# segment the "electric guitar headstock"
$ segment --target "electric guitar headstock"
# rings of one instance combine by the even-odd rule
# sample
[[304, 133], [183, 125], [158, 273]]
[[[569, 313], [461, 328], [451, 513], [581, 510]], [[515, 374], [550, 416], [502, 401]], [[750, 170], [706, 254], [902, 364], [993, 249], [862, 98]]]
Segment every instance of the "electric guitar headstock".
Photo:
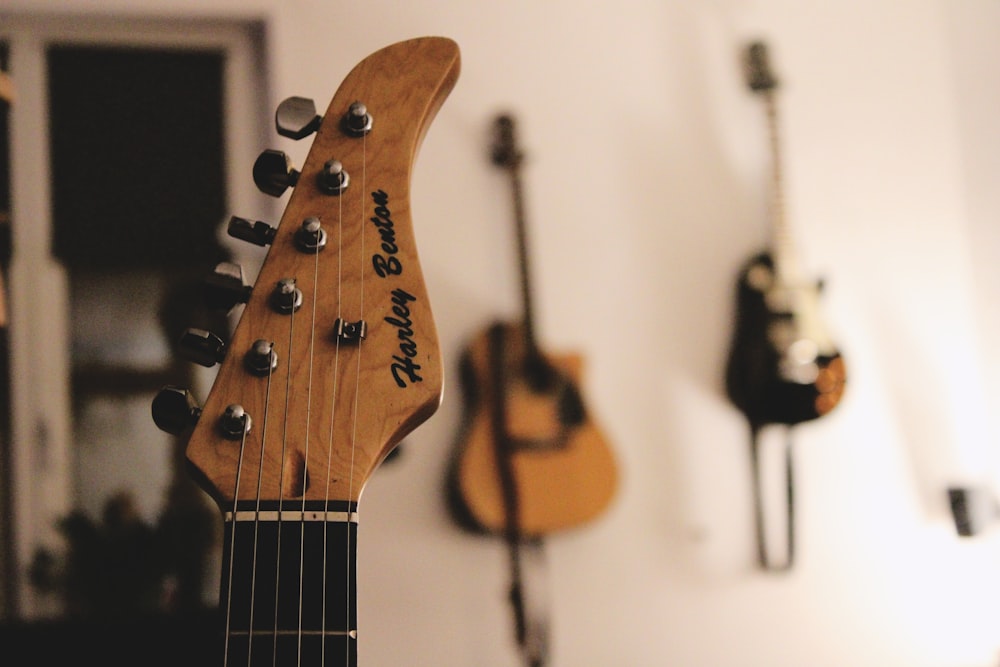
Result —
[[443, 376], [436, 332], [414, 240], [410, 208], [410, 182], [414, 159], [428, 127], [458, 78], [460, 57], [457, 45], [449, 39], [428, 37], [397, 43], [376, 52], [358, 64], [343, 81], [322, 117], [309, 99], [291, 98], [280, 104], [275, 118], [279, 133], [295, 140], [316, 133], [302, 170], [296, 170], [281, 151], [264, 151], [253, 167], [255, 183], [268, 194], [280, 196], [288, 186], [294, 188], [278, 226], [233, 217], [229, 235], [269, 248], [253, 288], [244, 287], [238, 266], [217, 268], [215, 284], [228, 284], [234, 301], [246, 304], [229, 343], [210, 333], [190, 329], [185, 336], [191, 358], [205, 365], [220, 364], [213, 386], [202, 408], [180, 389], [167, 387], [154, 402], [154, 418], [164, 431], [190, 432], [186, 453], [201, 484], [220, 504], [246, 500], [335, 500], [357, 502], [371, 473], [401, 439], [434, 413], [441, 401]]

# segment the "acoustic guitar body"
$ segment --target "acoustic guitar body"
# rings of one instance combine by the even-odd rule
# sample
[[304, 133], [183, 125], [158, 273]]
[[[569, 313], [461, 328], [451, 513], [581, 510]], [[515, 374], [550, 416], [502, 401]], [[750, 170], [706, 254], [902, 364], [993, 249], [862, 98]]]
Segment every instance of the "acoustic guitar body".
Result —
[[451, 508], [459, 523], [472, 530], [501, 534], [508, 525], [503, 475], [497, 454], [505, 451], [509, 459], [509, 482], [516, 487], [518, 527], [522, 536], [530, 538], [577, 526], [595, 518], [608, 506], [618, 484], [614, 456], [600, 427], [585, 410], [578, 389], [583, 364], [579, 354], [546, 355], [532, 363], [522, 323], [497, 322], [476, 336], [465, 349], [460, 363], [465, 416], [448, 479]]
[[752, 424], [796, 424], [816, 419], [832, 410], [840, 402], [845, 382], [845, 367], [840, 352], [827, 342], [825, 333], [817, 331], [816, 306], [821, 288], [819, 284], [780, 286], [775, 279], [773, 260], [768, 252], [763, 252], [752, 258], [741, 271], [737, 287], [736, 322], [726, 369], [726, 388], [728, 396]]

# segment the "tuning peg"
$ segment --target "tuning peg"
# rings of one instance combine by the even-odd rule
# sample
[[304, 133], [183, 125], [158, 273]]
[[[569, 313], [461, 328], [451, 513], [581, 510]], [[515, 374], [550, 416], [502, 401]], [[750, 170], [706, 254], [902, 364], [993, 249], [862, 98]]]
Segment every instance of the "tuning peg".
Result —
[[289, 157], [282, 151], [269, 149], [262, 152], [258, 157], [253, 166], [253, 179], [258, 188], [265, 193], [277, 197], [281, 196], [287, 188], [296, 184], [298, 180], [299, 172], [294, 167]]
[[175, 435], [179, 435], [195, 425], [201, 414], [201, 408], [190, 392], [183, 388], [171, 385], [167, 385], [161, 389], [153, 400], [151, 407], [152, 418], [157, 427], [163, 431]]
[[182, 335], [178, 343], [179, 352], [188, 360], [210, 368], [223, 360], [225, 356], [225, 344], [220, 337], [213, 333], [201, 329], [189, 328]]
[[322, 116], [317, 115], [315, 104], [312, 99], [300, 97], [289, 97], [278, 105], [275, 115], [275, 125], [279, 135], [298, 140], [303, 138], [317, 131], [322, 121]]
[[215, 266], [212, 272], [203, 282], [203, 290], [206, 303], [211, 308], [225, 312], [229, 311], [238, 304], [248, 302], [252, 288], [244, 282], [242, 267], [238, 264], [227, 262], [221, 262]]
[[341, 127], [344, 132], [354, 137], [359, 137], [368, 133], [373, 128], [373, 119], [365, 104], [357, 101], [350, 105], [348, 111], [341, 120]]
[[261, 246], [269, 245], [273, 240], [276, 234], [276, 229], [264, 222], [260, 221], [252, 221], [234, 216], [230, 220], [227, 231], [229, 236]]

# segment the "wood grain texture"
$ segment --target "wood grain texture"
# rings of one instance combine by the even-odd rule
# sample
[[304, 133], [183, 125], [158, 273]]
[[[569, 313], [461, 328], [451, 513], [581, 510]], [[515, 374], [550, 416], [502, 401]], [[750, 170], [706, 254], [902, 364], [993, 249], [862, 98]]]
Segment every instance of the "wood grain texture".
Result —
[[[525, 349], [523, 332], [519, 324], [506, 324], [505, 366], [511, 373], [504, 388], [507, 411], [505, 429], [509, 436], [520, 443], [509, 456], [518, 498], [518, 528], [524, 537], [537, 537], [578, 526], [594, 519], [606, 510], [614, 495], [618, 484], [617, 465], [605, 434], [593, 415], [588, 410], [580, 423], [566, 425], [558, 416], [557, 398], [554, 394], [533, 390], [517, 370], [522, 363]], [[486, 532], [504, 533], [507, 519], [490, 406], [497, 400], [491, 379], [488, 335], [484, 332], [472, 339], [464, 357], [463, 385], [467, 420], [458, 442], [453, 470], [455, 490], [469, 519]], [[545, 358], [572, 385], [579, 387], [582, 373], [582, 358], [576, 354], [550, 354]]]
[[[459, 76], [459, 49], [450, 39], [430, 37], [396, 43], [366, 58], [346, 77], [330, 103], [231, 342], [187, 447], [187, 455], [207, 491], [220, 502], [237, 499], [358, 500], [367, 479], [396, 443], [434, 413], [441, 401], [443, 378], [436, 330], [423, 280], [412, 227], [409, 192], [412, 167], [425, 132]], [[279, 364], [269, 377], [256, 377], [244, 370], [243, 357], [257, 339], [273, 342]], [[299, 252], [293, 239], [303, 219], [318, 216], [328, 234], [328, 246], [316, 255]], [[303, 294], [303, 307], [292, 315], [277, 313], [267, 302], [275, 283], [292, 277]], [[253, 421], [244, 443], [221, 436], [218, 420], [229, 404], [241, 404]], [[340, 120], [354, 101], [363, 102], [374, 119], [372, 131], [363, 138], [351, 137], [340, 130]], [[316, 177], [331, 158], [340, 161], [352, 179], [349, 188], [339, 196], [322, 193]], [[365, 320], [368, 335], [361, 343], [340, 341], [333, 334], [337, 317], [350, 322]], [[378, 271], [379, 262], [399, 271]]]

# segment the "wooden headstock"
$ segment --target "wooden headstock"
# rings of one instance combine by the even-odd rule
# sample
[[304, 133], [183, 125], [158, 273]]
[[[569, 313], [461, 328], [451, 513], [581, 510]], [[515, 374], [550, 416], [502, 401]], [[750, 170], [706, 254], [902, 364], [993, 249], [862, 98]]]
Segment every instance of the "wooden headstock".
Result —
[[[204, 488], [220, 503], [238, 500], [358, 500], [371, 473], [401, 439], [431, 415], [441, 402], [443, 379], [436, 330], [422, 276], [411, 222], [409, 188], [414, 160], [426, 130], [458, 78], [460, 56], [454, 41], [430, 36], [398, 43], [374, 53], [356, 66], [339, 87], [320, 123], [302, 171], [288, 173], [295, 186], [280, 223], [266, 240], [271, 245], [188, 443], [186, 454]], [[345, 189], [337, 186], [344, 171], [350, 179]], [[365, 112], [370, 116], [371, 129], [364, 129]]]

